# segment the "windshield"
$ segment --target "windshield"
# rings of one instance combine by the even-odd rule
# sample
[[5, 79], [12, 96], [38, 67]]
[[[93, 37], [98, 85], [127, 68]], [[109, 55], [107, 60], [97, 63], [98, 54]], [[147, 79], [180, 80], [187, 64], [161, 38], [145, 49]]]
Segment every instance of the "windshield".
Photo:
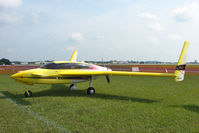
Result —
[[90, 65], [88, 64], [74, 63], [49, 63], [44, 65], [43, 65], [39, 68], [46, 69], [89, 69], [90, 67]]

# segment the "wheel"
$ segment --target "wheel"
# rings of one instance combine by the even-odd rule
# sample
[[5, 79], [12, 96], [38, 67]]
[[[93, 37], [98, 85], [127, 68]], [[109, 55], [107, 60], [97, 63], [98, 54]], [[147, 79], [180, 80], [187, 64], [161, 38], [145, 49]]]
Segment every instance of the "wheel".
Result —
[[95, 89], [93, 87], [89, 87], [87, 90], [87, 94], [90, 95], [96, 94], [95, 93]]
[[25, 91], [24, 96], [27, 97], [32, 97], [32, 93], [29, 89], [28, 91]]

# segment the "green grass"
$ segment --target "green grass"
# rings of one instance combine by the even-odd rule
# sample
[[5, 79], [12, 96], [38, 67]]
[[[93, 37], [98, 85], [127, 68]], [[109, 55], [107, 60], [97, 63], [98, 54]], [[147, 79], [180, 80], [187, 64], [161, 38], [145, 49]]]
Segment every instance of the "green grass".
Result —
[[[35, 118], [22, 109], [27, 108], [41, 116], [49, 120], [54, 122], [58, 125], [67, 129], [73, 132], [85, 133], [90, 132], [102, 133], [103, 132], [162, 132], [199, 132], [199, 76], [186, 76], [184, 82], [174, 83], [172, 78], [160, 77], [123, 77], [119, 76], [111, 77], [111, 84], [106, 83], [105, 77], [100, 77], [95, 80], [93, 85], [96, 90], [96, 94], [92, 96], [85, 95], [85, 89], [88, 88], [88, 82], [78, 84], [78, 90], [74, 91], [70, 91], [67, 85], [39, 85], [29, 86], [16, 82], [9, 77], [9, 75], [0, 75], [0, 132], [60, 132], [58, 128], [48, 125], [42, 121]], [[33, 94], [33, 98], [24, 98], [23, 94], [26, 87], [32, 90]], [[18, 105], [14, 104], [11, 100], [16, 101]]]

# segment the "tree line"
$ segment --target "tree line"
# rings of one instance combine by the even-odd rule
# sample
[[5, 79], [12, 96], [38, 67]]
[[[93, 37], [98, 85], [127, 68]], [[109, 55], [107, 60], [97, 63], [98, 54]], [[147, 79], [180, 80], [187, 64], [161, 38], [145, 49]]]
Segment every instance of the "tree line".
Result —
[[5, 65], [3, 64], [7, 65], [11, 65], [12, 63], [11, 64], [10, 60], [3, 58], [1, 59], [0, 60], [0, 65]]

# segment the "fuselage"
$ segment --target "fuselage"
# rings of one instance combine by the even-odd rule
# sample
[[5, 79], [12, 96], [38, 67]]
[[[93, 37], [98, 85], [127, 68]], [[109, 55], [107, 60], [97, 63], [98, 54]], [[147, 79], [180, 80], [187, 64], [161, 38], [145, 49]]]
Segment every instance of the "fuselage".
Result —
[[78, 70], [99, 71], [110, 71], [112, 70], [106, 67], [102, 67], [97, 65], [80, 62], [62, 61], [57, 61], [55, 62], [54, 62], [43, 65], [39, 68], [22, 71], [12, 75], [11, 77], [16, 80], [27, 84], [70, 84], [77, 83], [85, 81], [88, 81], [90, 78], [90, 76], [86, 76], [78, 75], [74, 76], [66, 75], [59, 75], [59, 73], [64, 71], [66, 73], [72, 70]]

